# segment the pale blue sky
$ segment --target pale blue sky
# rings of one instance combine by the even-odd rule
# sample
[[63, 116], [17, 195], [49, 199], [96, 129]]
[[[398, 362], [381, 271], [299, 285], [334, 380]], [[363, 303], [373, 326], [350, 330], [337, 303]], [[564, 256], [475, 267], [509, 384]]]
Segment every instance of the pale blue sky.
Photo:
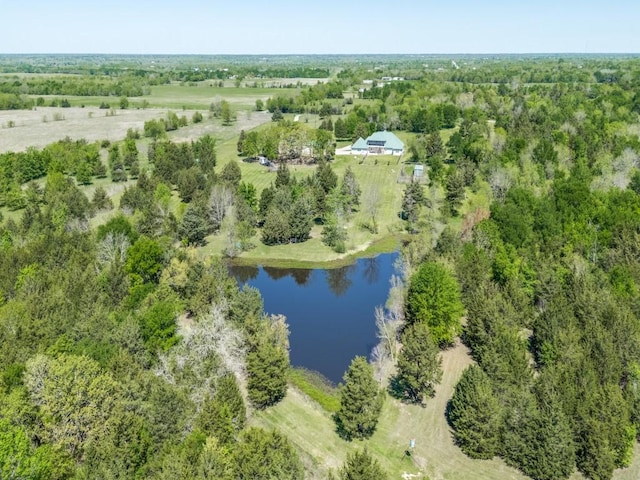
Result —
[[596, 1], [556, 0], [486, 1], [458, 0], [395, 1], [303, 0], [244, 0], [240, 1], [198, 0], [46, 0], [0, 0], [0, 53], [135, 53], [214, 54], [355, 53], [640, 53], [640, 0]]

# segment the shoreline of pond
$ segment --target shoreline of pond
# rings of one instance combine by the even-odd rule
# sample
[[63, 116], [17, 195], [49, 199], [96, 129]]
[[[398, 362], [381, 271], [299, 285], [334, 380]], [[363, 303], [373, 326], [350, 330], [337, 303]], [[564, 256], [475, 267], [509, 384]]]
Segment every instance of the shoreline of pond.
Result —
[[226, 257], [225, 260], [228, 266], [233, 267], [241, 267], [245, 266], [249, 267], [288, 268], [311, 269], [334, 269], [352, 265], [360, 259], [374, 257], [381, 254], [393, 253], [399, 251], [400, 246], [406, 243], [410, 237], [407, 234], [401, 235], [389, 235], [373, 242], [369, 245], [365, 249], [346, 254], [342, 257], [337, 259], [320, 261], [310, 261], [291, 258], [245, 257]]

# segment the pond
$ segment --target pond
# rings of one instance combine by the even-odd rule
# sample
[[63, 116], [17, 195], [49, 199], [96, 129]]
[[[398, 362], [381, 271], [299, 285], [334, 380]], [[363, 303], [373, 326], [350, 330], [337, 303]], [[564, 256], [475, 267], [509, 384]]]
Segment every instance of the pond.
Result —
[[236, 266], [230, 267], [230, 272], [240, 284], [246, 283], [262, 292], [266, 314], [285, 314], [290, 330], [290, 364], [319, 372], [333, 383], [340, 382], [352, 359], [357, 355], [368, 356], [377, 342], [374, 312], [376, 306], [385, 304], [389, 290], [397, 253], [391, 253], [357, 260], [353, 265], [332, 269], [302, 269]]

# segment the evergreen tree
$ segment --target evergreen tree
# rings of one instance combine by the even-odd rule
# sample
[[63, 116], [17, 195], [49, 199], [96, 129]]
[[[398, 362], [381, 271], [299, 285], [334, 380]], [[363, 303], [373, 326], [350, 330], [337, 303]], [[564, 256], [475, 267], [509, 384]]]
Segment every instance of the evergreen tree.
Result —
[[239, 185], [241, 178], [241, 171], [237, 161], [231, 159], [223, 168], [220, 177], [223, 182], [229, 186], [235, 189]]
[[457, 444], [470, 458], [489, 459], [495, 456], [499, 450], [500, 410], [500, 406], [494, 395], [489, 378], [478, 366], [473, 365], [464, 371], [461, 378], [455, 388], [453, 396], [448, 407], [448, 418], [454, 430], [454, 437]]
[[196, 141], [192, 143], [193, 154], [196, 161], [203, 173], [209, 175], [216, 165], [217, 161], [216, 144], [216, 139], [207, 133]]
[[244, 153], [243, 144], [246, 137], [246, 134], [244, 129], [242, 129], [239, 135], [238, 141], [237, 144], [237, 150], [238, 154], [242, 154]]
[[603, 424], [595, 419], [590, 419], [584, 426], [584, 431], [581, 432], [579, 446], [576, 459], [578, 469], [588, 478], [596, 480], [606, 480], [611, 479], [615, 468], [615, 453], [607, 438], [606, 429]]
[[347, 460], [340, 471], [340, 480], [384, 480], [388, 478], [386, 473], [375, 459], [371, 457], [366, 447], [362, 450], [359, 450], [347, 456]]
[[291, 207], [289, 215], [289, 234], [291, 239], [296, 242], [302, 242], [308, 239], [311, 231], [313, 218], [311, 202], [307, 196], [303, 195], [295, 201]]
[[304, 478], [304, 471], [296, 450], [287, 438], [275, 431], [268, 432], [258, 428], [250, 428], [243, 435], [241, 440], [234, 450], [234, 457], [236, 468], [234, 479], [239, 480], [300, 480]]
[[95, 189], [94, 194], [92, 198], [91, 205], [93, 209], [98, 210], [109, 210], [113, 208], [113, 204], [111, 198], [107, 194], [106, 190], [101, 185]]
[[263, 335], [257, 339], [257, 346], [247, 355], [248, 389], [248, 397], [256, 408], [264, 408], [276, 404], [286, 395], [287, 387], [287, 373], [289, 366], [288, 352], [280, 346], [274, 344], [273, 340]]
[[226, 446], [220, 444], [215, 437], [208, 437], [206, 440], [199, 458], [198, 465], [197, 478], [204, 480], [234, 480], [234, 465], [231, 450]]
[[349, 132], [344, 121], [343, 122], [342, 118], [338, 118], [335, 123], [334, 126], [334, 132], [336, 139], [347, 139], [349, 136]]
[[445, 170], [443, 160], [438, 156], [434, 156], [427, 159], [426, 163], [429, 168], [428, 170], [429, 180], [430, 181], [429, 185], [432, 186], [436, 184], [440, 184]]
[[206, 213], [203, 208], [195, 204], [190, 204], [187, 208], [180, 225], [178, 231], [179, 236], [186, 244], [191, 245], [200, 246], [205, 244], [205, 238], [209, 230]]
[[138, 160], [136, 160], [131, 164], [130, 168], [130, 172], [131, 178], [136, 179], [137, 179], [140, 173], [140, 169]]
[[360, 204], [360, 198], [361, 190], [354, 173], [350, 166], [348, 166], [342, 180], [340, 191], [347, 212], [351, 213], [354, 208]]
[[220, 107], [220, 115], [223, 125], [228, 126], [235, 120], [235, 115], [228, 101], [222, 100]]
[[439, 383], [442, 377], [442, 360], [439, 355], [439, 350], [432, 338], [427, 325], [423, 323], [416, 323], [406, 328], [402, 336], [402, 348], [399, 354], [397, 362], [398, 373], [396, 377], [397, 384], [402, 390], [405, 396], [414, 402], [421, 403], [425, 397], [432, 397], [435, 393], [435, 385]]
[[[559, 480], [570, 477], [575, 468], [575, 450], [573, 434], [569, 421], [562, 408], [561, 399], [558, 394], [549, 388], [541, 388], [538, 397], [539, 409], [533, 425], [532, 434], [528, 439], [527, 443], [531, 449], [530, 457], [532, 461], [529, 469], [523, 471], [534, 478], [541, 480]], [[538, 381], [542, 382], [545, 377], [544, 372]]]
[[413, 231], [418, 220], [421, 207], [425, 203], [424, 189], [419, 183], [411, 182], [406, 186], [402, 202], [402, 218], [408, 221], [409, 225], [409, 230]]
[[135, 139], [131, 138], [127, 138], [124, 142], [122, 149], [123, 162], [126, 168], [131, 168], [132, 164], [138, 161], [138, 150], [136, 144]]
[[272, 186], [266, 186], [262, 191], [260, 196], [259, 205], [259, 214], [261, 221], [265, 220], [271, 206], [273, 200], [275, 196], [275, 188]]
[[214, 401], [228, 405], [230, 410], [232, 422], [235, 430], [239, 431], [244, 428], [246, 421], [246, 410], [243, 398], [241, 393], [235, 376], [231, 373], [227, 373], [218, 380]]
[[448, 214], [455, 216], [458, 215], [458, 210], [462, 204], [465, 193], [464, 186], [464, 176], [457, 170], [448, 175], [446, 183], [446, 192], [445, 196], [446, 206]]
[[93, 173], [93, 168], [88, 162], [84, 161], [78, 164], [76, 170], [75, 174], [77, 182], [82, 185], [87, 185], [91, 183], [91, 177]]
[[235, 433], [231, 410], [228, 404], [222, 402], [215, 398], [211, 400], [208, 396], [205, 400], [201, 411], [194, 425], [208, 436], [214, 436], [222, 445], [229, 445], [234, 441]]
[[113, 145], [109, 151], [109, 162], [111, 173], [111, 177], [113, 182], [127, 181], [127, 175], [125, 171], [125, 167], [120, 153], [120, 150], [117, 145]]
[[192, 201], [200, 192], [204, 192], [207, 187], [207, 181], [200, 168], [196, 167], [193, 167], [179, 171], [176, 180], [176, 186], [181, 199], [183, 202], [188, 203]]
[[444, 153], [444, 145], [441, 137], [439, 131], [435, 131], [427, 136], [425, 144], [425, 152], [427, 157], [442, 156]]
[[315, 173], [315, 176], [319, 183], [323, 188], [325, 193], [328, 193], [336, 187], [338, 180], [337, 175], [333, 171], [329, 163], [323, 160], [319, 162], [318, 166]]
[[359, 122], [356, 126], [354, 130], [354, 134], [353, 135], [352, 140], [355, 141], [359, 138], [361, 138], [366, 139], [369, 135], [369, 129], [367, 124], [362, 122]]
[[284, 119], [284, 116], [282, 112], [278, 109], [276, 109], [273, 113], [271, 118], [273, 122], [278, 122]]
[[344, 253], [346, 250], [347, 231], [341, 224], [336, 214], [328, 216], [325, 221], [321, 235], [323, 243], [332, 248], [339, 253]]
[[346, 440], [370, 438], [376, 429], [384, 398], [383, 394], [373, 376], [373, 370], [364, 357], [357, 356], [351, 363], [343, 378], [345, 382], [339, 386], [340, 398], [340, 407], [334, 416], [338, 434]]
[[635, 192], [636, 194], [640, 194], [640, 170], [636, 169], [633, 173], [631, 180], [628, 186], [628, 188]]
[[291, 237], [290, 234], [290, 217], [287, 212], [286, 212], [274, 205], [272, 205], [267, 212], [262, 229], [262, 241], [267, 245], [273, 245], [289, 243]]
[[276, 174], [275, 187], [277, 189], [283, 186], [288, 186], [291, 179], [291, 175], [286, 161], [282, 161], [278, 164], [278, 168]]
[[542, 138], [534, 148], [532, 152], [532, 161], [544, 165], [550, 163], [556, 166], [558, 159], [558, 154], [551, 140], [544, 138]]
[[99, 161], [94, 165], [93, 170], [93, 175], [94, 175], [98, 178], [106, 178], [107, 174], [107, 169], [103, 162]]

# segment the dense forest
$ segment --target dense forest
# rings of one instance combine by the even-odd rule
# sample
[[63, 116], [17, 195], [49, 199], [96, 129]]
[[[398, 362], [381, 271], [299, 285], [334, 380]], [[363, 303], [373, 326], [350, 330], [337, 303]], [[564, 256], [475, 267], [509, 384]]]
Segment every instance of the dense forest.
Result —
[[[384, 401], [427, 404], [442, 381], [442, 354], [462, 339], [474, 361], [458, 381], [445, 413], [456, 445], [472, 459], [499, 458], [536, 480], [566, 479], [577, 470], [590, 480], [608, 479], [631, 463], [640, 432], [640, 61], [634, 57], [456, 58], [459, 68], [440, 56], [429, 60], [370, 56], [356, 62], [350, 57], [292, 64], [278, 57], [273, 65], [225, 62], [237, 71], [197, 76], [191, 65], [163, 67], [159, 75], [139, 72], [112, 63], [113, 72], [91, 73], [91, 60], [71, 59], [65, 67], [41, 64], [37, 71], [79, 74], [75, 80], [1, 80], [0, 100], [23, 109], [39, 95], [138, 95], [159, 79], [187, 81], [265, 74], [286, 78], [334, 75], [328, 82], [301, 88], [295, 95], [272, 95], [264, 104], [274, 121], [239, 136], [236, 154], [247, 163], [262, 158], [277, 163], [274, 183], [260, 190], [242, 178], [242, 161], [218, 158], [216, 139], [207, 134], [189, 142], [174, 142], [164, 134], [177, 117], [159, 121], [157, 135], [132, 131], [120, 142], [57, 141], [44, 148], [0, 154], [0, 478], [60, 479], [119, 478], [325, 478], [302, 450], [279, 431], [253, 426], [251, 414], [273, 407], [287, 395], [289, 370], [288, 328], [284, 317], [264, 314], [260, 291], [240, 287], [228, 274], [224, 258], [202, 255], [198, 248], [224, 228], [230, 232], [226, 258], [253, 247], [256, 239], [269, 246], [305, 242], [313, 225], [323, 225], [323, 241], [336, 251], [345, 251], [342, 219], [361, 206], [360, 185], [349, 167], [341, 177], [333, 171], [335, 139], [348, 142], [381, 129], [400, 131], [408, 138], [405, 161], [426, 166], [428, 181], [401, 185], [402, 261], [386, 307], [375, 313], [382, 339], [370, 359], [355, 357], [338, 390], [340, 402], [333, 415], [336, 435], [350, 442], [373, 436]], [[374, 454], [366, 447], [348, 455], [344, 465], [326, 474], [342, 478], [386, 478]], [[108, 177], [115, 184], [131, 179], [116, 206], [102, 186], [87, 197], [86, 185]], [[279, 116], [298, 113], [319, 115], [319, 129]], [[384, 362], [392, 366], [380, 385], [374, 374]], [[290, 166], [312, 164], [309, 175], [291, 174]], [[139, 168], [143, 141], [148, 168]]]

